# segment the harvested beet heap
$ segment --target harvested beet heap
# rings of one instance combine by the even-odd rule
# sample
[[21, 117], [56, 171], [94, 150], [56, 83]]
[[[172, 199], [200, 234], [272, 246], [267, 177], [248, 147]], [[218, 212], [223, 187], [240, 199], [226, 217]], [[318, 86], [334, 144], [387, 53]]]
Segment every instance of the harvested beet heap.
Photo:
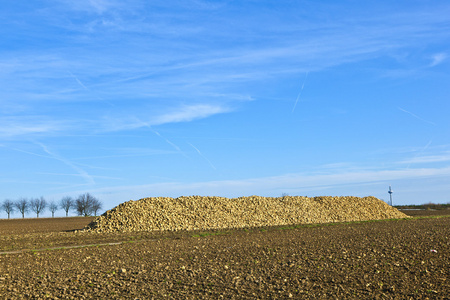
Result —
[[160, 197], [146, 198], [136, 201], [131, 200], [121, 204], [93, 220], [85, 229], [100, 232], [113, 232], [198, 230], [288, 225], [293, 224], [323, 223], [401, 218], [407, 218], [406, 215], [382, 201], [374, 197], [313, 197], [288, 196], [275, 198], [255, 196], [234, 198], [195, 196], [185, 196], [177, 198], [170, 198]]

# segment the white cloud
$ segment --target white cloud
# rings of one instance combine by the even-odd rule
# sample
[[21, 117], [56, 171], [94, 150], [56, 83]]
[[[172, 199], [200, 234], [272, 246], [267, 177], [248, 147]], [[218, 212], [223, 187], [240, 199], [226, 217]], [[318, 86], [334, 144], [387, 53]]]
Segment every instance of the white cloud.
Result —
[[84, 120], [59, 120], [56, 116], [51, 118], [43, 116], [9, 116], [0, 118], [0, 138], [7, 138], [42, 135], [61, 134], [69, 134], [77, 132], [88, 134], [94, 131], [103, 131], [110, 132], [128, 130], [173, 123], [189, 122], [210, 117], [217, 114], [226, 113], [231, 111], [231, 109], [221, 105], [203, 104], [194, 104], [192, 105], [184, 105], [170, 111], [153, 116], [139, 117], [135, 116], [126, 118], [123, 115], [106, 117], [98, 119], [94, 118], [88, 121]]
[[36, 134], [45, 134], [54, 133], [60, 131], [65, 127], [63, 123], [57, 121], [47, 120], [43, 117], [35, 116], [25, 116], [23, 117], [2, 117], [0, 120], [0, 137], [9, 138], [19, 136], [31, 135]]
[[432, 61], [429, 66], [432, 67], [436, 66], [444, 62], [447, 58], [447, 54], [445, 53], [438, 53], [436, 54], [435, 54], [431, 57]]
[[230, 110], [224, 107], [216, 105], [202, 104], [196, 104], [194, 105], [189, 105], [183, 106], [176, 110], [159, 116], [151, 120], [149, 125], [160, 125], [170, 123], [189, 122], [197, 119], [201, 119], [209, 117], [217, 114], [229, 112]]
[[105, 117], [101, 122], [101, 126], [102, 130], [107, 132], [129, 130], [173, 123], [189, 122], [213, 116], [213, 115], [230, 112], [231, 109], [220, 105], [204, 104], [194, 104], [192, 105], [184, 105], [169, 112], [162, 113], [155, 116], [148, 116], [144, 117], [136, 116], [125, 118], [123, 116], [117, 117]]
[[102, 13], [108, 9], [111, 5], [111, 1], [105, 0], [89, 0], [88, 2], [90, 6], [100, 13]]
[[444, 153], [446, 154], [438, 155], [420, 156], [410, 159], [402, 161], [401, 163], [408, 164], [415, 164], [426, 163], [445, 162], [450, 161], [450, 153]]
[[77, 11], [79, 11], [94, 12], [98, 14], [102, 14], [113, 7], [117, 6], [117, 5], [114, 1], [108, 0], [82, 0], [72, 1], [62, 0], [62, 3], [71, 9]]

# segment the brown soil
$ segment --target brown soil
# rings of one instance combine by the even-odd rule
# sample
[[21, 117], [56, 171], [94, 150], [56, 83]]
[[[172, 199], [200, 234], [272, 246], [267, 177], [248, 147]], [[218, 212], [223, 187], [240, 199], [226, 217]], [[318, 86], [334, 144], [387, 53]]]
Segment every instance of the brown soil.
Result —
[[[34, 249], [118, 242], [124, 242], [119, 245], [33, 251], [0, 255], [0, 298], [5, 299], [184, 299], [200, 298], [213, 299], [281, 299], [285, 298], [300, 299], [449, 299], [450, 281], [450, 216], [428, 218], [308, 225], [199, 232], [150, 232], [106, 234], [76, 231], [91, 222], [87, 218], [49, 219], [0, 220], [0, 252], [25, 249]], [[55, 222], [46, 229], [37, 225]], [[33, 228], [34, 232], [23, 234], [27, 228]]]
[[398, 210], [409, 216], [417, 217], [418, 216], [435, 216], [450, 215], [450, 209], [438, 210], [423, 210], [420, 209], [416, 210]]
[[60, 232], [64, 231], [81, 230], [96, 217], [68, 217], [66, 218], [43, 218], [9, 219], [0, 219], [0, 235], [26, 234], [37, 233], [41, 233]]

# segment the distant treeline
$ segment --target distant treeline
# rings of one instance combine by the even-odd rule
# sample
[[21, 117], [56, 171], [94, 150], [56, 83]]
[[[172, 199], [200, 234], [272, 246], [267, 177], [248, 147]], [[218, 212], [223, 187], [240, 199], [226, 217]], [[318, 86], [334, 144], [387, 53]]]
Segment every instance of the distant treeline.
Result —
[[53, 201], [47, 202], [43, 197], [27, 199], [28, 198], [20, 198], [14, 201], [6, 198], [0, 205], [0, 209], [6, 212], [9, 220], [12, 213], [17, 212], [21, 214], [23, 219], [30, 211], [35, 213], [38, 219], [40, 213], [47, 209], [52, 213], [52, 217], [54, 217], [54, 213], [59, 209], [64, 209], [67, 218], [69, 211], [74, 210], [79, 216], [89, 216], [93, 215], [96, 216], [98, 211], [102, 208], [102, 204], [99, 200], [88, 193], [84, 193], [75, 199], [71, 197], [63, 197], [57, 204]]
[[400, 205], [394, 206], [395, 208], [400, 209], [418, 209], [437, 210], [441, 210], [450, 209], [450, 203], [445, 204], [441, 204], [431, 203], [432, 202], [424, 204], [418, 205]]

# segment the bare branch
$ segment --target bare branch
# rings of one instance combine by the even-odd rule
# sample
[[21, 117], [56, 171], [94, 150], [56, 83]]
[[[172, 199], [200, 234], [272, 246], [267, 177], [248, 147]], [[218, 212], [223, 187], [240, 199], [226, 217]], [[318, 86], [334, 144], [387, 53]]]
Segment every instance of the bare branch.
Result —
[[39, 214], [46, 208], [47, 204], [46, 200], [42, 197], [38, 198], [32, 199], [30, 201], [30, 209], [34, 212], [36, 213], [37, 218], [39, 218]]
[[68, 216], [68, 212], [73, 208], [75, 208], [75, 201], [72, 197], [68, 196], [66, 196], [60, 200], [60, 206], [66, 213], [66, 217]]
[[52, 200], [49, 206], [49, 210], [50, 210], [52, 214], [52, 219], [54, 216], [54, 214], [57, 209], [58, 209], [58, 205], [53, 201]]
[[26, 198], [21, 198], [15, 202], [14, 205], [22, 215], [22, 218], [24, 218], [25, 212], [26, 214], [29, 210], [29, 204]]
[[75, 202], [75, 208], [78, 214], [78, 215], [87, 216], [94, 214], [96, 215], [98, 211], [102, 207], [102, 203], [96, 198], [88, 193], [87, 193], [80, 195]]
[[13, 211], [14, 213], [14, 202], [8, 199], [5, 199], [2, 204], [1, 207], [7, 214], [8, 215], [8, 219], [10, 219], [10, 215]]

